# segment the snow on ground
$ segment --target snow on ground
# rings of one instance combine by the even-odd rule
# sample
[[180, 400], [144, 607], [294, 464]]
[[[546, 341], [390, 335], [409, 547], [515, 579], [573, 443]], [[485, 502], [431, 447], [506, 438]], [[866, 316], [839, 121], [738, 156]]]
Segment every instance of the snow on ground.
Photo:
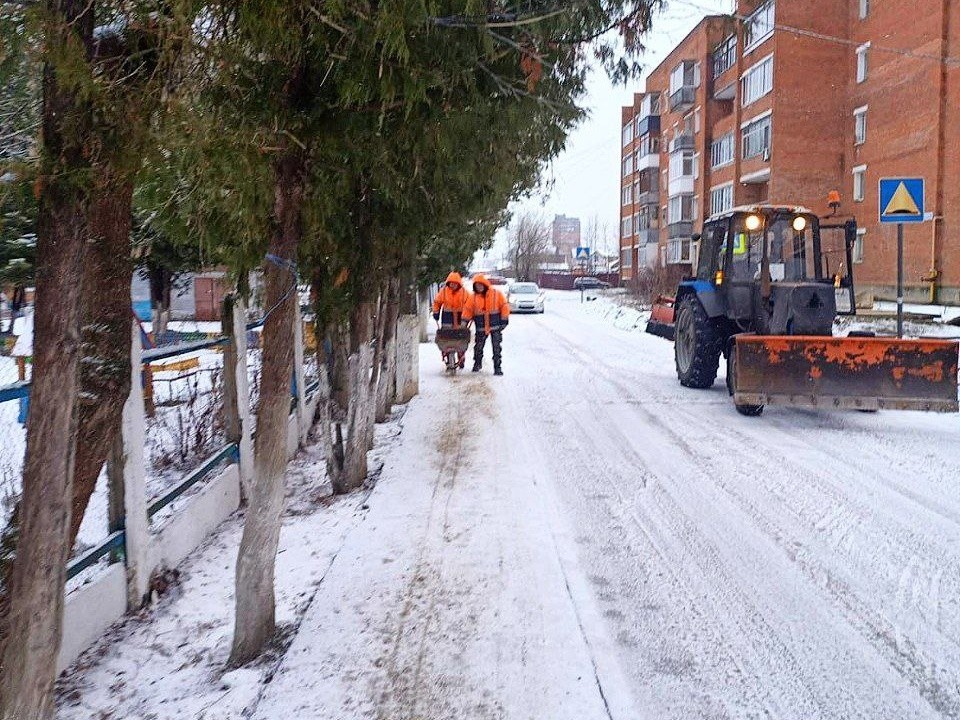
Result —
[[283, 597], [293, 598], [324, 575], [284, 656], [273, 664], [220, 677], [229, 634], [231, 563], [237, 530], [229, 526], [187, 565], [183, 595], [163, 599], [149, 619], [136, 619], [86, 660], [87, 667], [64, 687], [60, 717], [240, 717], [241, 707], [260, 720], [297, 718], [431, 720], [452, 718], [670, 720], [714, 718], [925, 720], [960, 717], [960, 417], [913, 413], [857, 413], [771, 408], [760, 419], [738, 416], [720, 379], [711, 391], [684, 390], [675, 379], [672, 344], [641, 332], [643, 318], [614, 308], [607, 298], [581, 304], [578, 293], [549, 293], [545, 315], [514, 317], [504, 336], [504, 376], [442, 376], [434, 347], [421, 347], [422, 394], [410, 404], [398, 445], [390, 451], [363, 522], [352, 526], [337, 554], [323, 530], [304, 540], [295, 555], [309, 559], [280, 580]]
[[[272, 676], [280, 653], [291, 638], [326, 572], [342, 547], [345, 537], [366, 517], [366, 491], [342, 498], [333, 498], [325, 478], [324, 461], [314, 445], [298, 455], [287, 471], [287, 504], [277, 562], [277, 618], [281, 631], [275, 647], [254, 667], [225, 671], [232, 636], [234, 567], [242, 529], [242, 516], [227, 521], [170, 579], [173, 584], [152, 607], [114, 627], [102, 641], [86, 652], [58, 684], [58, 719], [107, 720], [204, 718], [208, 720], [238, 718], [256, 703], [263, 684]], [[396, 440], [402, 416], [397, 415], [391, 423], [378, 429], [379, 451]]]

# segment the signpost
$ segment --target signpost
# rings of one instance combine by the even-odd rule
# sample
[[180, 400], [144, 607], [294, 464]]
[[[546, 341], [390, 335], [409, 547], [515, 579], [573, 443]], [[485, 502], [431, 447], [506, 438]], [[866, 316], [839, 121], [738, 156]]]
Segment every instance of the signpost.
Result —
[[903, 265], [904, 245], [903, 227], [905, 223], [922, 223], [926, 219], [924, 210], [925, 196], [925, 182], [923, 178], [882, 178], [879, 184], [879, 198], [880, 220], [881, 224], [897, 224], [898, 261], [897, 282], [897, 333], [899, 338], [903, 338], [904, 272]]
[[[579, 263], [581, 272], [580, 277], [582, 278], [587, 276], [587, 264], [591, 257], [591, 247], [580, 246], [576, 248], [575, 258]], [[583, 283], [581, 283], [581, 305], [585, 299], [585, 289]]]

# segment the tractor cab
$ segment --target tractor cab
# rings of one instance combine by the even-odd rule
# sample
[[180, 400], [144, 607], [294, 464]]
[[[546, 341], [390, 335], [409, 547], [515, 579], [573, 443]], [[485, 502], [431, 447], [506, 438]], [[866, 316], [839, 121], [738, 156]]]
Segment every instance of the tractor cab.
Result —
[[[830, 236], [825, 243], [818, 216], [803, 208], [765, 205], [737, 208], [706, 221], [701, 237], [696, 279], [700, 283], [709, 283], [714, 293], [710, 316], [723, 316], [736, 325], [736, 330], [783, 335], [831, 335], [836, 313], [853, 311], [853, 279], [850, 271], [852, 247], [856, 234], [856, 223], [828, 226]], [[839, 237], [832, 230], [843, 230]]]

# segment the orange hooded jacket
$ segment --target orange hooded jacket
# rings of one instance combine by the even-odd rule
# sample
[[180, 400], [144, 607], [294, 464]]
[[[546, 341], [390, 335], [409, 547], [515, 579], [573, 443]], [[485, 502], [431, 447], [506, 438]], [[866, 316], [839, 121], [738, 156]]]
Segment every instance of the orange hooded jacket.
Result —
[[[433, 303], [433, 315], [439, 315], [441, 327], [460, 328], [465, 320], [464, 315], [470, 299], [470, 294], [463, 284], [463, 280], [460, 274], [452, 271], [448, 276], [443, 286], [437, 294]], [[457, 283], [460, 287], [454, 291], [446, 283]]]
[[508, 301], [500, 291], [493, 287], [484, 275], [479, 274], [473, 277], [473, 283], [483, 285], [486, 289], [486, 294], [474, 293], [471, 297], [464, 315], [466, 321], [475, 320], [478, 333], [482, 329], [488, 335], [493, 331], [501, 330], [506, 324], [510, 313]]

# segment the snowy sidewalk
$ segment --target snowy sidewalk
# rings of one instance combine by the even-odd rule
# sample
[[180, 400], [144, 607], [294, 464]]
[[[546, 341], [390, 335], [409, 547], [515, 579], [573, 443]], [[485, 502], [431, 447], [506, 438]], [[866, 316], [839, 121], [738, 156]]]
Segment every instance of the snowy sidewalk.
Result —
[[401, 445], [389, 456], [364, 523], [351, 534], [326, 576], [276, 676], [266, 690], [254, 717], [264, 720], [287, 720], [291, 718], [422, 720], [494, 718], [581, 720], [631, 716], [629, 702], [584, 582], [563, 557], [572, 557], [549, 483], [537, 483], [525, 441], [508, 433], [516, 424], [499, 415], [512, 412], [511, 405], [496, 397], [502, 379], [486, 375], [443, 378], [433, 347], [424, 346], [422, 393], [408, 408]]

